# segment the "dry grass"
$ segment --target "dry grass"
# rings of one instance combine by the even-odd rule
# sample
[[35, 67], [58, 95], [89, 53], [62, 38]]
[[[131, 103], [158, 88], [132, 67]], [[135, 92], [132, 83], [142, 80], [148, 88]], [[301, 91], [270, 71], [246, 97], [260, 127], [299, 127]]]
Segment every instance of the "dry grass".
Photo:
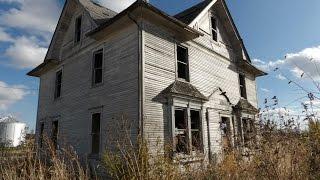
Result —
[[49, 142], [46, 149], [47, 150], [40, 152], [37, 151], [33, 143], [29, 143], [17, 149], [1, 149], [0, 170], [0, 179], [7, 180], [14, 180], [18, 179], [27, 180], [45, 180], [49, 179], [60, 180], [79, 179], [83, 180], [90, 179], [89, 172], [84, 168], [80, 164], [79, 159], [76, 154], [69, 150], [63, 149], [58, 152], [52, 148]]
[[[195, 165], [179, 163], [179, 159], [173, 160], [169, 145], [165, 152], [162, 151], [150, 153], [147, 143], [138, 137], [138, 146], [132, 143], [129, 136], [122, 139], [129, 139], [127, 140], [118, 141], [116, 147], [111, 149], [107, 149], [102, 158], [102, 164], [110, 178], [117, 179], [213, 179], [320, 179], [320, 122], [311, 122], [309, 132], [299, 133], [289, 130], [275, 130], [265, 129], [261, 131], [259, 144], [251, 149], [253, 153], [250, 158], [243, 155], [242, 151], [234, 149], [226, 154], [220, 163], [212, 164], [208, 164], [204, 161], [200, 161]], [[16, 150], [2, 149], [2, 157], [0, 161], [0, 179], [10, 180], [21, 179], [57, 179], [61, 180], [68, 179], [98, 179], [90, 174], [88, 167], [81, 164], [77, 155], [70, 150], [63, 149], [58, 152], [48, 147], [42, 157], [48, 158], [41, 158], [32, 144], [30, 144]]]

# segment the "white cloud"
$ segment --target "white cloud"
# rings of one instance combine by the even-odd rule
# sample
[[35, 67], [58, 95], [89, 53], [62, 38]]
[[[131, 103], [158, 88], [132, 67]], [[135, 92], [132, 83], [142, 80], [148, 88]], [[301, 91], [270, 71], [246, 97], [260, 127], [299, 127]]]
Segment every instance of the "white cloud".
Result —
[[120, 12], [131, 5], [131, 4], [135, 2], [135, 0], [95, 0], [95, 1], [108, 8], [114, 11], [119, 12]]
[[47, 50], [47, 48], [41, 47], [39, 41], [34, 37], [28, 38], [23, 36], [18, 38], [17, 38], [11, 46], [5, 51], [5, 55], [10, 58], [9, 62], [7, 64], [16, 68], [20, 69], [27, 68], [31, 68], [36, 66], [40, 64], [43, 60], [46, 54]]
[[[61, 10], [57, 0], [27, 0], [19, 1], [15, 0], [15, 2], [19, 2], [17, 8], [12, 8], [7, 11], [3, 12], [0, 16], [0, 24], [6, 26], [15, 28], [26, 29], [30, 31], [34, 30], [44, 32], [53, 32], [55, 28], [59, 14]], [[11, 0], [4, 0], [8, 2], [14, 2]]]
[[271, 91], [265, 88], [261, 88], [261, 91], [268, 93]]
[[282, 74], [278, 74], [276, 77], [277, 79], [282, 80], [286, 80], [286, 76], [285, 78]]
[[277, 60], [275, 61], [270, 61], [266, 63], [260, 60], [258, 60], [254, 61], [257, 67], [258, 67], [266, 71], [271, 71], [275, 69], [276, 68], [289, 68], [293, 75], [297, 77], [301, 77], [302, 73], [304, 72], [308, 75], [317, 80], [319, 80], [320, 78], [320, 46], [316, 46], [318, 47], [307, 48], [299, 52], [294, 53], [290, 53], [285, 56], [287, 58]]
[[0, 27], [0, 42], [13, 42], [14, 40], [14, 39], [11, 35], [6, 32], [4, 28]]
[[0, 81], [0, 110], [5, 110], [10, 106], [16, 102], [23, 99], [28, 93], [25, 89], [24, 91], [25, 86], [21, 85], [13, 85], [11, 86], [7, 84], [4, 82]]

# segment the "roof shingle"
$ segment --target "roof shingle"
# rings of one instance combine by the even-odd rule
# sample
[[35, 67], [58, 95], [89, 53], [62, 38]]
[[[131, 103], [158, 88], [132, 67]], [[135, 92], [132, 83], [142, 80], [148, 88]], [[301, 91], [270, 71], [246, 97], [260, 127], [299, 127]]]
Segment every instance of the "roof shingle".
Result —
[[179, 20], [187, 24], [190, 24], [203, 10], [204, 9], [209, 5], [212, 0], [204, 0], [204, 1], [197, 4], [177, 14], [174, 17]]

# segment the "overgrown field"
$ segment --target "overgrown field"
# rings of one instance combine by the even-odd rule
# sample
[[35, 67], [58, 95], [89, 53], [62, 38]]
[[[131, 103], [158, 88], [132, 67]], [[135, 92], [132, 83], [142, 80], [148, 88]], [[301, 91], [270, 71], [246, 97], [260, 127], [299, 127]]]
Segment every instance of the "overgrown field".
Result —
[[0, 179], [10, 180], [17, 179], [57, 179], [61, 180], [68, 179], [100, 179], [108, 177], [115, 179], [320, 179], [320, 125], [317, 121], [310, 124], [309, 131], [300, 133], [290, 130], [275, 130], [270, 128], [266, 128], [261, 131], [259, 144], [252, 148], [254, 153], [248, 158], [244, 156], [239, 150], [235, 149], [225, 154], [224, 160], [218, 163], [209, 165], [204, 162], [197, 163], [197, 166], [192, 167], [188, 165], [183, 166], [173, 161], [168, 152], [164, 154], [160, 153], [151, 156], [146, 145], [141, 139], [138, 147], [133, 145], [125, 145], [119, 142], [116, 150], [107, 150], [104, 154], [102, 160], [102, 166], [107, 174], [98, 177], [93, 169], [86, 165], [86, 163], [80, 163], [79, 159], [75, 153], [70, 149], [61, 149], [57, 155], [57, 151], [46, 151], [46, 160], [40, 158], [32, 143], [18, 149], [2, 149], [0, 153]]

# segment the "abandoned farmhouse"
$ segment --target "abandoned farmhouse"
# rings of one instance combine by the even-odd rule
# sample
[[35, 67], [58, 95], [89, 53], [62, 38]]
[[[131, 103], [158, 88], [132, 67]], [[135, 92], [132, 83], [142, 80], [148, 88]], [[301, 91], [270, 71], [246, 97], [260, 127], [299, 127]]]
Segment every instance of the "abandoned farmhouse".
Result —
[[224, 0], [205, 0], [173, 16], [167, 14], [144, 0], [138, 0], [122, 12], [117, 13], [90, 0], [66, 0], [64, 7], [46, 56], [43, 63], [28, 73], [28, 75], [40, 78], [40, 84], [36, 134], [38, 146], [42, 147], [45, 135], [50, 137], [57, 149], [67, 144], [72, 146], [81, 157], [99, 158], [107, 147], [113, 146], [115, 142], [110, 140], [110, 137], [119, 137], [119, 121], [127, 121], [133, 143], [139, 134], [146, 140], [151, 151], [156, 151], [171, 142], [174, 155], [191, 156], [197, 154], [209, 159], [211, 155], [218, 155], [230, 147], [244, 146], [252, 140], [250, 136], [256, 131], [255, 124], [258, 113], [256, 78], [266, 73], [256, 68], [252, 63]]

